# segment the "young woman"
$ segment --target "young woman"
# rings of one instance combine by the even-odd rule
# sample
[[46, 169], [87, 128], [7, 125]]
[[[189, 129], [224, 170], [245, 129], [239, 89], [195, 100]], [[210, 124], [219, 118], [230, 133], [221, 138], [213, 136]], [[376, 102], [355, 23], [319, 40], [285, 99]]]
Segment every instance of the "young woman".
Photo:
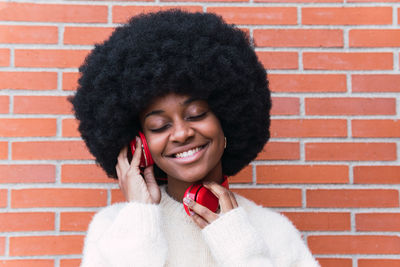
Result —
[[[309, 267], [318, 266], [293, 225], [283, 216], [230, 191], [225, 178], [237, 173], [257, 156], [269, 138], [269, 114], [271, 102], [265, 70], [258, 60], [246, 34], [232, 25], [228, 25], [217, 15], [170, 10], [133, 17], [127, 24], [117, 28], [108, 40], [96, 46], [80, 69], [81, 75], [76, 95], [71, 98], [81, 134], [92, 154], [110, 177], [117, 178], [126, 201], [105, 208], [95, 215], [90, 225], [85, 242], [82, 267], [97, 266], [222, 266]], [[199, 200], [200, 192], [212, 192], [218, 208], [214, 209]], [[143, 157], [154, 159], [154, 165], [141, 168]], [[198, 187], [195, 195], [188, 196], [184, 193]]]

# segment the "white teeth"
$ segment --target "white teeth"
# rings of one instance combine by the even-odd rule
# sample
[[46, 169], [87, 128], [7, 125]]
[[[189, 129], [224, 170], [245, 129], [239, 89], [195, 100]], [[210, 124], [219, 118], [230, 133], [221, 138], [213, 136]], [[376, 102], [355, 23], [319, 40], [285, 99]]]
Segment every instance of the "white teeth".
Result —
[[182, 158], [190, 156], [197, 152], [202, 148], [198, 147], [194, 149], [193, 149], [180, 153], [175, 154], [175, 157], [178, 158]]

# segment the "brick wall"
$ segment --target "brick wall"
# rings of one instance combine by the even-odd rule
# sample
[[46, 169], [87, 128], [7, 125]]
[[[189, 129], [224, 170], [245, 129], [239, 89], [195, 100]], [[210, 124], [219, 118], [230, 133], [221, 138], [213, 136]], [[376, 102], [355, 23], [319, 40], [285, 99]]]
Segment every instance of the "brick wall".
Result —
[[255, 161], [232, 179], [232, 189], [262, 205], [274, 208], [288, 216], [302, 232], [311, 250], [323, 267], [400, 267], [400, 212], [399, 208], [400, 174], [400, 120], [400, 76], [399, 72], [400, 22], [400, 1], [282, 0], [182, 1], [178, 3], [165, 1], [31, 1], [0, 1], [0, 266], [78, 266], [86, 229], [91, 217], [99, 208], [123, 199], [117, 185], [98, 168], [79, 137], [67, 98], [76, 87], [77, 69], [94, 44], [106, 38], [115, 26], [134, 14], [177, 6], [193, 11], [216, 12], [250, 33], [261, 61], [269, 71], [273, 100], [271, 140]]

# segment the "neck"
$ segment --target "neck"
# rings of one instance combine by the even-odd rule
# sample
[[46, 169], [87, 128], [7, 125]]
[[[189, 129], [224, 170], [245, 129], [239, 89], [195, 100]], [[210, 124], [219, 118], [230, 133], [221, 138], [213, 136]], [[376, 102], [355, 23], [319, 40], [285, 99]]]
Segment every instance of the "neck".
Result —
[[168, 176], [168, 182], [167, 186], [166, 191], [168, 194], [170, 196], [174, 199], [179, 202], [182, 202], [183, 197], [185, 192], [187, 188], [196, 183], [201, 183], [204, 181], [213, 181], [219, 184], [221, 184], [223, 180], [222, 167], [222, 166], [219, 162], [218, 166], [211, 171], [204, 177], [194, 182], [189, 182], [178, 179]]

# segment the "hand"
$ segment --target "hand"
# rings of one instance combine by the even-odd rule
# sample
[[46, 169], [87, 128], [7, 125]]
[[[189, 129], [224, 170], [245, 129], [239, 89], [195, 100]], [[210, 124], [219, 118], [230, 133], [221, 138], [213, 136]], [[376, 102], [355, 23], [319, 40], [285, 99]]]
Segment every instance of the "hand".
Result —
[[138, 147], [133, 154], [131, 163], [129, 163], [127, 155], [128, 148], [127, 146], [122, 149], [119, 154], [116, 169], [120, 188], [128, 202], [137, 202], [153, 204], [159, 204], [161, 199], [161, 194], [160, 189], [155, 179], [152, 165], [144, 169], [144, 180], [140, 172], [139, 166], [141, 157], [141, 140], [136, 137], [136, 147]]
[[[219, 200], [221, 210], [219, 211], [223, 214], [233, 209], [238, 207], [237, 202], [233, 193], [221, 185], [214, 182], [208, 182], [202, 184], [213, 193]], [[220, 215], [197, 203], [193, 200], [189, 198], [184, 199], [186, 205], [194, 212], [191, 217], [196, 224], [202, 229], [214, 221], [219, 218]], [[185, 201], [188, 200], [188, 202]]]

